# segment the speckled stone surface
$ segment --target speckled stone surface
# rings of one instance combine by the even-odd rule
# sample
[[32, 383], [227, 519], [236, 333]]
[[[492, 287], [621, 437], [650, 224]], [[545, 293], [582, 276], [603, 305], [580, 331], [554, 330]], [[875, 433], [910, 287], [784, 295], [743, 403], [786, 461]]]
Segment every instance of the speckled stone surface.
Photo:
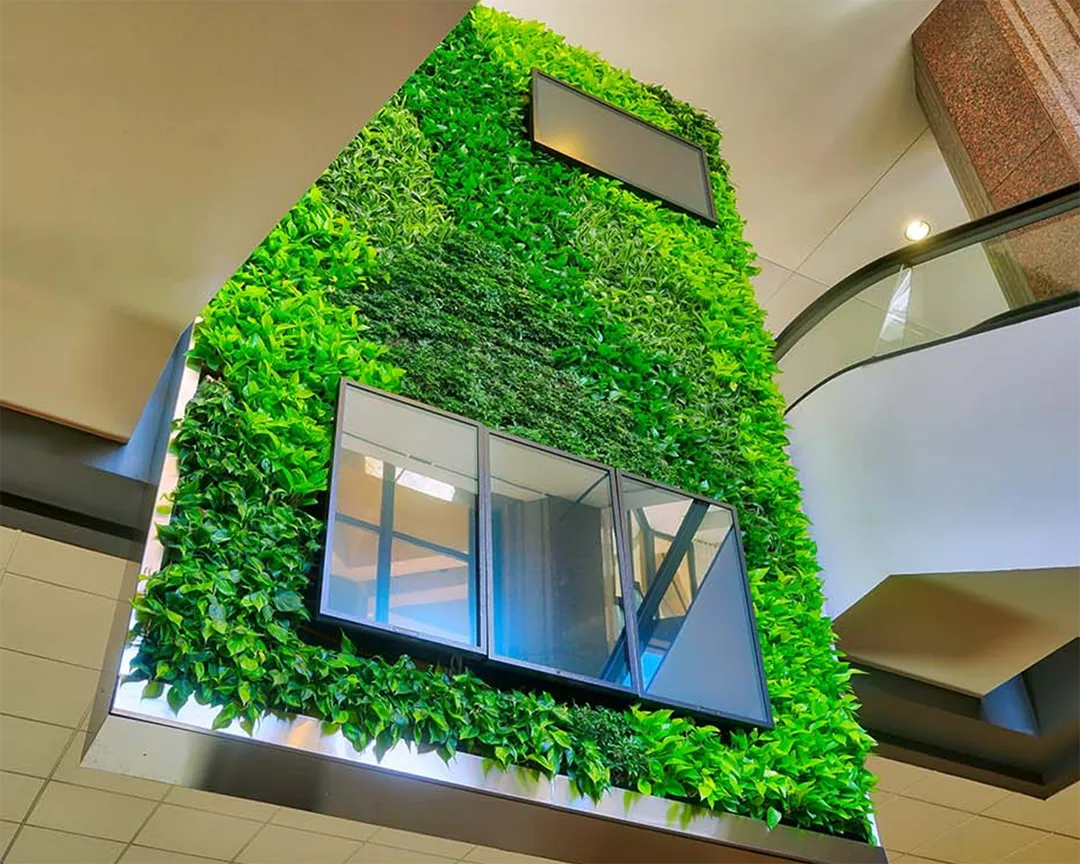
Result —
[[1065, 149], [1059, 135], [1049, 135], [1009, 174], [993, 189], [988, 190], [993, 209], [998, 210], [1079, 179], [1075, 163]]
[[1065, 147], [1076, 163], [1080, 165], [1080, 137], [1074, 133], [1080, 122], [1080, 0], [998, 0], [987, 4], [987, 8], [1033, 86]]
[[[919, 99], [972, 217], [976, 217], [1080, 180], [1080, 0], [943, 0], [913, 34]], [[1023, 293], [1033, 299], [1077, 288], [1080, 253], [1067, 251], [1080, 247], [1080, 224], [1067, 220], [1039, 230], [1026, 231], [996, 245], [991, 257], [999, 260], [994, 272], [1019, 284], [1002, 288], [1015, 304]]]
[[1042, 103], [983, 0], [943, 0], [914, 33], [913, 42], [934, 82], [967, 154], [983, 186], [992, 190], [1055, 130]]

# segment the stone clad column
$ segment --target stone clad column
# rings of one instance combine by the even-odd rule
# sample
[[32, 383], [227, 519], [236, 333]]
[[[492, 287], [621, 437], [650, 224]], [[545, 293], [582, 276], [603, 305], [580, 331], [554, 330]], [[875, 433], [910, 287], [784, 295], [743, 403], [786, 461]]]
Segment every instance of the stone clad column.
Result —
[[[1080, 180], [1080, 0], [943, 0], [913, 34], [917, 94], [969, 213], [975, 218]], [[988, 257], [1011, 307], [1080, 289], [1080, 218], [1073, 213], [985, 245]]]

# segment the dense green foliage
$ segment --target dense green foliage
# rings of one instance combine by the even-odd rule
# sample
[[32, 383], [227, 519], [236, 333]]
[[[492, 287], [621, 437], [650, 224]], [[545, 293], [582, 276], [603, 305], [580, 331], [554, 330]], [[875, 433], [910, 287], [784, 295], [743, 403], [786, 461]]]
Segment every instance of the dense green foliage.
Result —
[[[871, 779], [862, 764], [872, 742], [856, 722], [848, 668], [835, 654], [794, 474], [786, 458], [782, 403], [771, 379], [776, 368], [749, 281], [754, 271], [712, 121], [655, 86], [645, 86], [533, 23], [478, 7], [442, 44], [263, 242], [207, 309], [192, 353], [206, 373], [177, 435], [180, 474], [171, 524], [161, 532], [169, 557], [136, 604], [141, 645], [134, 673], [178, 708], [189, 697], [221, 706], [220, 725], [237, 719], [248, 729], [268, 710], [320, 716], [359, 746], [411, 740], [449, 757], [457, 750], [570, 776], [584, 793], [596, 794], [613, 783], [749, 816], [866, 837]], [[495, 690], [472, 675], [360, 655], [346, 639], [339, 650], [302, 637], [305, 594], [320, 556], [336, 391], [342, 376], [410, 396], [549, 445], [727, 500], [740, 512], [776, 729], [727, 735], [663, 711], [618, 712], [556, 703], [548, 695]], [[707, 148], [720, 223], [712, 228], [629, 192], [616, 182], [577, 171], [532, 149], [523, 131], [528, 75], [534, 65]]]

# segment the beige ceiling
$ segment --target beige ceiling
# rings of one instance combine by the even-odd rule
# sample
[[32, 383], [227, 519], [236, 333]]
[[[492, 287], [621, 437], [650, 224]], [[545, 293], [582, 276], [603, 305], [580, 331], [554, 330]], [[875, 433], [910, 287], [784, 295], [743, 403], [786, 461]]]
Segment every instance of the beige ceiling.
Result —
[[758, 298], [769, 314], [768, 325], [776, 333], [825, 289], [856, 268], [904, 244], [903, 227], [913, 217], [927, 218], [935, 231], [966, 221], [966, 212], [915, 97], [909, 36], [938, 0], [622, 0], [485, 0], [518, 16], [537, 19], [642, 79], [658, 83], [713, 115], [724, 135], [723, 152], [730, 164], [747, 233], [759, 255]]
[[143, 3], [100, 0], [94, 3], [3, 2], [0, 6], [0, 284], [3, 295], [0, 338], [0, 401], [122, 439], [130, 432], [174, 340], [287, 209], [467, 10], [472, 0], [233, 3]]
[[[79, 761], [89, 712], [124, 571], [125, 561], [0, 527], [0, 855], [7, 864], [35, 862], [122, 862], [126, 864], [232, 861], [246, 864], [347, 862], [357, 864], [544, 864], [540, 859], [469, 844], [193, 790], [81, 767]], [[871, 756], [867, 766], [881, 778], [875, 798], [878, 830], [893, 862], [1073, 864], [1080, 860], [1080, 786], [1074, 785], [1045, 801], [902, 763]]]
[[853, 659], [977, 696], [984, 695], [1080, 635], [1080, 569], [1073, 567], [1036, 570], [889, 576], [836, 619], [835, 626], [842, 649]]

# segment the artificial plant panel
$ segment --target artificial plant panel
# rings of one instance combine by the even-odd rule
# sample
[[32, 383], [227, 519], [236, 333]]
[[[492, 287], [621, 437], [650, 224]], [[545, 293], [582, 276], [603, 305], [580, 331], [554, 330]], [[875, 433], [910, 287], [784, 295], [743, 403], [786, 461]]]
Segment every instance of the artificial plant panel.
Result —
[[[873, 741], [858, 727], [847, 665], [836, 656], [795, 476], [784, 452], [783, 402], [774, 385], [771, 345], [748, 278], [755, 272], [712, 120], [658, 87], [643, 84], [534, 23], [479, 7], [461, 23], [278, 225], [207, 308], [192, 352], [205, 374], [176, 439], [181, 468], [171, 524], [162, 531], [168, 562], [136, 602], [141, 649], [134, 665], [153, 693], [166, 682], [174, 706], [191, 697], [221, 706], [219, 724], [238, 719], [249, 728], [268, 710], [322, 717], [358, 746], [413, 740], [448, 757], [459, 750], [569, 776], [583, 793], [595, 795], [611, 784], [828, 832], [867, 837], [871, 778], [862, 765]], [[546, 695], [494, 689], [472, 675], [360, 655], [347, 639], [330, 645], [304, 635], [304, 600], [321, 555], [336, 392], [341, 376], [410, 396], [560, 449], [724, 499], [739, 509], [776, 729], [726, 734], [663, 711], [614, 711], [557, 703]], [[532, 149], [524, 130], [529, 73], [534, 66], [705, 147], [720, 223], [713, 228]]]

